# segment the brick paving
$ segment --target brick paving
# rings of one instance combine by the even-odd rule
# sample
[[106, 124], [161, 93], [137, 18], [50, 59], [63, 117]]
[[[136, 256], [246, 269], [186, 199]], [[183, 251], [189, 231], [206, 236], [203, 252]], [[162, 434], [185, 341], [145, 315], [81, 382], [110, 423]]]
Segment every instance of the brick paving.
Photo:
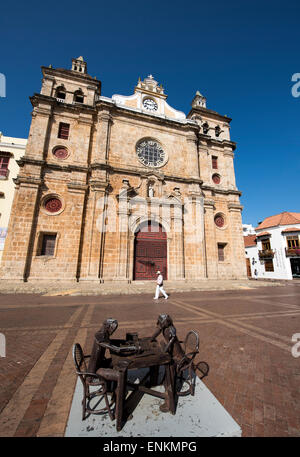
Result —
[[63, 436], [71, 403], [76, 380], [71, 353], [73, 343], [79, 341], [86, 351], [90, 351], [94, 334], [106, 317], [115, 317], [120, 322], [116, 337], [123, 337], [126, 331], [137, 330], [142, 337], [152, 333], [158, 314], [165, 312], [172, 316], [180, 337], [184, 337], [187, 331], [193, 328], [200, 333], [200, 355], [197, 359], [207, 361], [211, 369], [204, 382], [242, 428], [243, 436], [300, 436], [300, 359], [292, 356], [292, 335], [300, 332], [300, 283], [295, 281], [285, 285], [269, 287], [260, 287], [232, 290], [171, 293], [168, 302], [163, 299], [153, 303], [152, 294], [112, 296], [86, 296], [0, 295], [0, 332], [5, 333], [7, 344], [7, 358], [0, 358], [0, 436]]

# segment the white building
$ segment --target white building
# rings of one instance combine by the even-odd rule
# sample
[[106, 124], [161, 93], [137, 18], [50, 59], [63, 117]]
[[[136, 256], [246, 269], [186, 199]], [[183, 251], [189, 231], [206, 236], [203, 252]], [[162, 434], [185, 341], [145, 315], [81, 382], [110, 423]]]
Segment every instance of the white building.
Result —
[[19, 169], [17, 162], [24, 154], [27, 141], [27, 139], [8, 137], [4, 136], [0, 131], [0, 261], [1, 261], [7, 230], [14, 194], [15, 185], [14, 184], [13, 179], [17, 177]]
[[300, 233], [300, 213], [288, 212], [282, 212], [280, 214], [268, 217], [256, 227], [256, 236], [250, 234], [244, 238], [248, 276], [254, 277], [257, 270], [257, 277], [265, 279], [285, 279], [290, 280], [294, 278], [300, 277], [300, 243], [299, 239]]
[[243, 230], [243, 234], [244, 236], [255, 235], [255, 229], [252, 224], [242, 224]]

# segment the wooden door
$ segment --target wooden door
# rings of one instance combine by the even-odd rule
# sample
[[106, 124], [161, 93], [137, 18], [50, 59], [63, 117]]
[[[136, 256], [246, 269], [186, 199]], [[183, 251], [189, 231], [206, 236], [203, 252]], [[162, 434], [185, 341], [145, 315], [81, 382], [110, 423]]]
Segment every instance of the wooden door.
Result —
[[161, 225], [148, 222], [141, 226], [139, 231], [136, 233], [135, 242], [134, 273], [134, 280], [154, 280], [156, 277], [156, 271], [159, 270], [162, 272], [164, 279], [167, 279], [167, 239], [166, 232], [164, 232]]
[[251, 272], [250, 259], [248, 258], [246, 258], [247, 274], [248, 277], [251, 277], [252, 276]]

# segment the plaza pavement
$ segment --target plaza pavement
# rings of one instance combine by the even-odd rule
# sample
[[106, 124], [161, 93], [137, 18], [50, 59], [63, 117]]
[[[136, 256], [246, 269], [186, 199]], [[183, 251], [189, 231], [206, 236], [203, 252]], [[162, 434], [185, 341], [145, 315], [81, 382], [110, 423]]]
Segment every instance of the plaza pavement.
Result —
[[117, 295], [77, 295], [80, 291], [62, 290], [31, 294], [28, 289], [22, 294], [0, 294], [0, 331], [6, 336], [6, 358], [0, 358], [0, 436], [63, 436], [70, 408], [76, 380], [71, 352], [74, 343], [79, 342], [88, 353], [91, 348], [94, 334], [106, 317], [115, 317], [120, 323], [115, 337], [123, 337], [127, 331], [138, 331], [141, 336], [147, 336], [153, 332], [158, 315], [163, 312], [172, 316], [180, 339], [191, 329], [198, 330], [200, 337], [200, 354], [197, 360], [205, 360], [210, 366], [209, 376], [202, 380], [242, 428], [243, 436], [300, 436], [300, 358], [292, 357], [292, 335], [300, 332], [300, 281], [263, 284], [258, 281], [247, 281], [216, 291], [204, 290], [181, 292], [171, 291], [169, 300], [152, 301], [151, 284], [144, 286], [144, 293]]

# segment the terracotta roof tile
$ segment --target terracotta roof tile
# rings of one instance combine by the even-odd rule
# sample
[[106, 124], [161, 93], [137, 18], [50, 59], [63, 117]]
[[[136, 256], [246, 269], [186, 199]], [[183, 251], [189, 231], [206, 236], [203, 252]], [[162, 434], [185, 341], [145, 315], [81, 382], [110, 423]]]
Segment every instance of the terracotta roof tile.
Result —
[[260, 226], [256, 227], [256, 230], [259, 230], [265, 228], [273, 227], [281, 225], [290, 225], [300, 223], [300, 213], [290, 212], [283, 212], [279, 214], [265, 218], [263, 222], [258, 225]]
[[256, 241], [255, 243], [256, 235], [249, 235], [244, 237], [244, 243], [245, 247], [257, 246], [256, 245]]
[[291, 228], [287, 228], [281, 231], [283, 232], [281, 233], [286, 232], [295, 232], [300, 231], [300, 228], [292, 227]]
[[264, 236], [271, 236], [271, 234], [270, 233], [265, 231], [266, 232], [262, 232], [258, 234], [257, 233], [257, 237]]

